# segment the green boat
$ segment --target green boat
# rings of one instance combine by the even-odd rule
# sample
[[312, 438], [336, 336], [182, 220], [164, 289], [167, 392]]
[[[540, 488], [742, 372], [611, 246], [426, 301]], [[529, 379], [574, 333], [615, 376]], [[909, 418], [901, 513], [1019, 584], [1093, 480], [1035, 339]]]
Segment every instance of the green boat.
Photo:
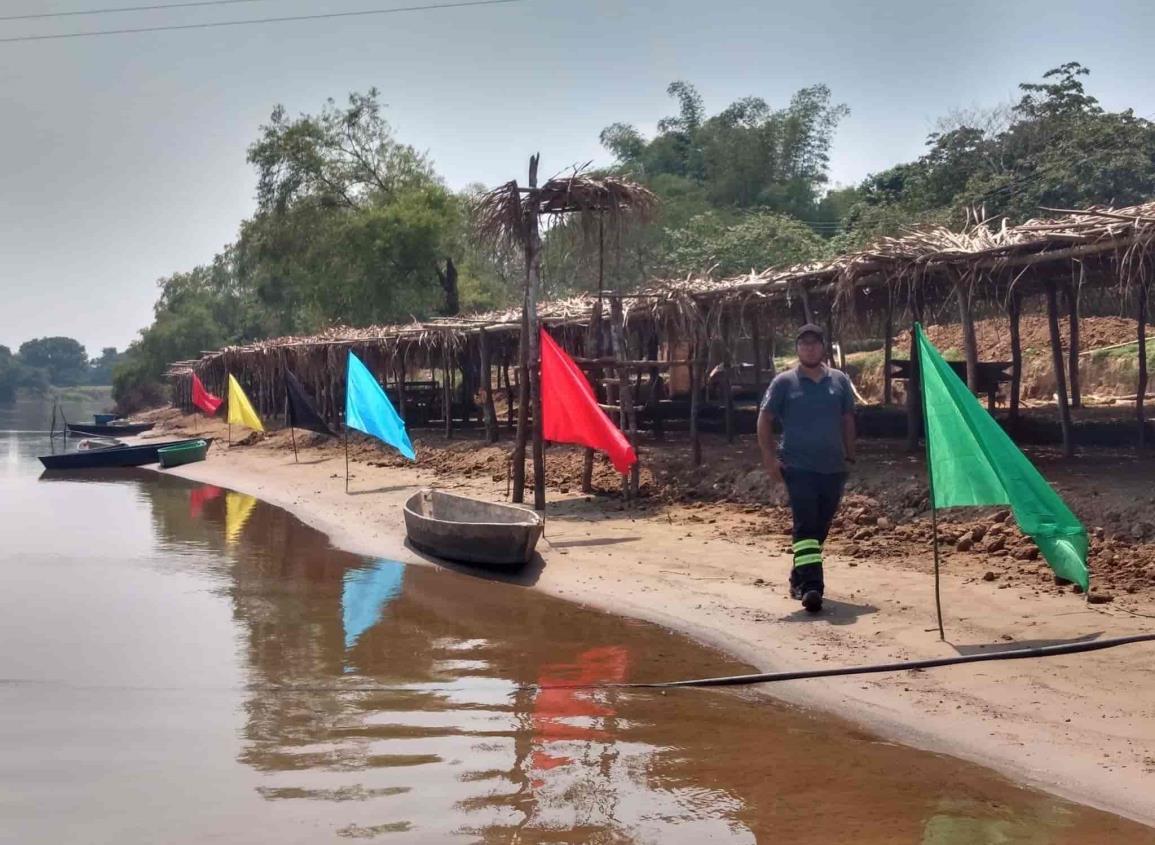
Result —
[[160, 464], [162, 468], [171, 468], [205, 460], [210, 443], [202, 439], [163, 448], [158, 450]]

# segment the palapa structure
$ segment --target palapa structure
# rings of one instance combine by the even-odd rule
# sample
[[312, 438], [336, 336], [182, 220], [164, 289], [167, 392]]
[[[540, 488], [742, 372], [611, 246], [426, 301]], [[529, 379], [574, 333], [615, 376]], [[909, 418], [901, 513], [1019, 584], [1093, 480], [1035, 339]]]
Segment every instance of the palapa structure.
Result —
[[[440, 414], [449, 433], [456, 417], [466, 424], [477, 414], [492, 440], [499, 436], [491, 383], [504, 390], [508, 415], [517, 407], [524, 439], [534, 402], [530, 362], [536, 361], [535, 320], [547, 328], [602, 387], [606, 400], [616, 396], [624, 427], [636, 432], [638, 412], [647, 412], [653, 428], [661, 432], [660, 400], [688, 381], [688, 423], [696, 462], [700, 460], [699, 420], [707, 367], [720, 364], [726, 434], [733, 437], [733, 398], [728, 382], [736, 354], [751, 354], [754, 386], [761, 389], [773, 374], [773, 338], [801, 321], [824, 323], [835, 339], [882, 338], [886, 373], [884, 401], [890, 400], [891, 340], [898, 326], [952, 315], [962, 324], [969, 384], [977, 388], [979, 357], [973, 326], [976, 314], [1006, 314], [1012, 349], [1011, 420], [1018, 418], [1022, 357], [1017, 328], [1025, 299], [1045, 300], [1065, 450], [1073, 453], [1070, 405], [1079, 405], [1078, 320], [1080, 298], [1092, 290], [1116, 300], [1137, 318], [1138, 373], [1135, 406], [1141, 448], [1148, 437], [1144, 397], [1148, 384], [1146, 330], [1155, 248], [1155, 201], [1127, 208], [1045, 209], [1051, 215], [1014, 227], [973, 218], [960, 230], [932, 226], [878, 241], [864, 250], [823, 263], [765, 270], [722, 280], [699, 277], [654, 280], [637, 291], [606, 291], [537, 304], [536, 252], [540, 245], [537, 217], [570, 213], [600, 215], [618, 222], [628, 213], [649, 214], [653, 198], [627, 183], [578, 177], [550, 181], [536, 189], [532, 171], [529, 189], [510, 183], [487, 194], [478, 215], [484, 232], [527, 249], [526, 307], [401, 325], [330, 329], [312, 337], [285, 337], [203, 353], [199, 359], [171, 365], [175, 403], [189, 408], [189, 373], [196, 371], [211, 389], [221, 388], [229, 371], [239, 376], [263, 414], [277, 414], [284, 406], [281, 372], [289, 367], [316, 396], [329, 422], [339, 424], [343, 398], [344, 352], [353, 348], [383, 381], [411, 425], [427, 423], [410, 400], [433, 386], [411, 380], [414, 373], [442, 371]], [[916, 369], [907, 393], [908, 437], [915, 444], [920, 430]], [[1064, 352], [1058, 327], [1061, 319], [1069, 321], [1071, 344]], [[545, 483], [541, 464], [535, 461], [535, 477]], [[611, 337], [607, 356], [599, 339]], [[609, 316], [602, 311], [603, 298], [611, 303]]]

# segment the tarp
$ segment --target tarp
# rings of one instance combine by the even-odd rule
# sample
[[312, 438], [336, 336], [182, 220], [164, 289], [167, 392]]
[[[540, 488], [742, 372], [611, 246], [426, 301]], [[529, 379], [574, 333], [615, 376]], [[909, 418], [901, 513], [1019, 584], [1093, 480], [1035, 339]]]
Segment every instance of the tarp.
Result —
[[284, 374], [284, 380], [287, 398], [287, 420], [289, 427], [313, 431], [324, 435], [335, 436], [320, 414], [312, 400], [299, 381], [290, 371], [286, 370]]
[[253, 407], [250, 401], [233, 375], [230, 374], [228, 378], [229, 391], [228, 396], [228, 410], [227, 419], [228, 423], [243, 425], [255, 431], [264, 432], [263, 423]]
[[222, 399], [207, 391], [205, 387], [197, 375], [193, 372], [192, 377], [192, 401], [194, 405], [210, 416], [215, 414], [219, 409], [222, 403]]
[[382, 560], [374, 563], [368, 568], [349, 570], [344, 576], [342, 590], [342, 615], [345, 649], [352, 648], [364, 632], [375, 626], [380, 619], [387, 604], [401, 592], [405, 566], [400, 562]]
[[1060, 497], [946, 363], [916, 323], [924, 409], [929, 470], [934, 507], [942, 508], [968, 506], [1009, 505], [1021, 530], [1034, 540], [1055, 574], [1088, 589], [1089, 575], [1087, 566], [1088, 538], [1084, 527]]
[[348, 354], [346, 395], [346, 426], [373, 436], [394, 447], [403, 455], [411, 460], [415, 460], [415, 454], [404, 424], [378, 382], [356, 355], [350, 350]]
[[576, 444], [606, 452], [618, 473], [626, 473], [637, 460], [635, 452], [625, 436], [599, 406], [592, 387], [577, 365], [552, 339], [543, 328], [540, 333], [542, 426], [544, 439], [556, 442]]

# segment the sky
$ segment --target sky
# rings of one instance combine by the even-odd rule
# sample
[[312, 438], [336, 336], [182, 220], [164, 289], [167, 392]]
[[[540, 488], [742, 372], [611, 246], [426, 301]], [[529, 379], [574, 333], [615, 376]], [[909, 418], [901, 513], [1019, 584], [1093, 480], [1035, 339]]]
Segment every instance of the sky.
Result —
[[[501, 5], [250, 26], [41, 41], [2, 42], [5, 37], [410, 6], [438, 0], [255, 0], [220, 6], [0, 22], [0, 343], [14, 348], [31, 337], [62, 335], [78, 338], [93, 355], [106, 346], [124, 347], [150, 322], [159, 278], [210, 261], [253, 211], [255, 178], [244, 153], [277, 103], [294, 113], [318, 111], [325, 99], [377, 87], [399, 139], [427, 152], [450, 187], [524, 179], [529, 154], [540, 152], [545, 176], [585, 162], [610, 163], [597, 135], [607, 124], [624, 120], [651, 134], [659, 119], [677, 110], [664, 91], [673, 79], [693, 82], [712, 114], [739, 97], [757, 95], [779, 108], [801, 87], [824, 82], [851, 111], [838, 130], [832, 153], [831, 181], [843, 185], [920, 154], [937, 117], [954, 109], [1002, 104], [1016, 98], [1016, 85], [1066, 61], [1079, 61], [1093, 70], [1087, 87], [1105, 106], [1155, 118], [1155, 5], [1150, 0], [947, 2], [940, 0], [645, 0], [527, 0]], [[2, 0], [0, 16], [165, 3], [173, 0]]]

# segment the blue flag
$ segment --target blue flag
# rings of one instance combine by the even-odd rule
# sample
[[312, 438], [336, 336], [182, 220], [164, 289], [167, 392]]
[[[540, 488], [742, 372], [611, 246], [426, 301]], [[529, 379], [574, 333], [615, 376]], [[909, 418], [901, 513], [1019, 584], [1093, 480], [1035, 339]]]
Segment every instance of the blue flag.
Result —
[[348, 354], [345, 422], [347, 426], [373, 436], [394, 447], [403, 455], [411, 460], [415, 460], [415, 454], [404, 424], [379, 384], [360, 359], [351, 350]]

